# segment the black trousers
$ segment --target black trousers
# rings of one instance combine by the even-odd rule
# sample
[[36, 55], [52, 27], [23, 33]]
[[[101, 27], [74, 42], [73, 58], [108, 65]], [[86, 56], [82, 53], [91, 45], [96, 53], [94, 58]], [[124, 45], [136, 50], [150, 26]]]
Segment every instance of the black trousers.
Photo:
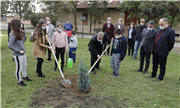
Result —
[[[98, 58], [97, 59], [97, 55], [95, 55], [91, 54], [91, 67], [92, 67]], [[96, 67], [98, 69], [100, 64], [101, 58], [96, 64], [92, 70], [92, 71], [96, 71], [95, 70]]]
[[[48, 47], [48, 60], [51, 60], [51, 49], [50, 51]], [[47, 44], [49, 46], [50, 46], [48, 42]], [[52, 47], [52, 44], [51, 45]]]
[[43, 59], [41, 58], [37, 58], [37, 67], [36, 72], [39, 74], [37, 75], [42, 75], [42, 67]]
[[158, 64], [160, 64], [160, 73], [158, 79], [163, 80], [165, 73], [166, 68], [167, 56], [158, 56], [158, 55], [155, 51], [153, 54], [153, 72], [151, 74], [152, 77], [156, 77], [158, 68]]
[[128, 38], [128, 55], [130, 55], [130, 52], [132, 56], [134, 52], [134, 47], [135, 41], [131, 39]]
[[[109, 45], [107, 43], [109, 42], [105, 41], [103, 45], [104, 45], [104, 51], [106, 49], [106, 45]], [[107, 54], [110, 54], [108, 53], [112, 51], [110, 51], [110, 46], [107, 50]], [[104, 55], [106, 53], [105, 51]], [[110, 38], [110, 40], [111, 40], [111, 39]]]
[[144, 59], [146, 56], [145, 62], [146, 60], [146, 63], [144, 71], [147, 71], [149, 67], [150, 62], [151, 52], [148, 52], [144, 51], [144, 47], [142, 46], [140, 50], [140, 70], [143, 70], [144, 63]]
[[[59, 56], [61, 53], [61, 69], [63, 72], [64, 62], [64, 57], [65, 51], [65, 47], [61, 48], [57, 48], [57, 46], [55, 50], [56, 50], [56, 56], [57, 60], [59, 60]], [[55, 67], [57, 70], [57, 64], [55, 60]]]

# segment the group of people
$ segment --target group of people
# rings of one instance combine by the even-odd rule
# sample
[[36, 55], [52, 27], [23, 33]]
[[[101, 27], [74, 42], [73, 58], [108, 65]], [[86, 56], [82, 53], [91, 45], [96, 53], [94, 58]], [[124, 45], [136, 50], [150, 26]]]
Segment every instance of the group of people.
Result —
[[[127, 50], [128, 45], [128, 55], [134, 56], [133, 59], [137, 59], [138, 49], [140, 49], [140, 65], [139, 69], [134, 71], [140, 72], [147, 73], [149, 67], [151, 54], [153, 54], [153, 70], [149, 78], [154, 78], [157, 74], [158, 66], [160, 63], [160, 74], [157, 81], [162, 81], [164, 77], [166, 68], [166, 63], [169, 52], [173, 47], [175, 39], [175, 31], [168, 26], [168, 22], [167, 18], [161, 18], [159, 21], [159, 28], [156, 30], [154, 29], [155, 25], [155, 21], [151, 20], [146, 26], [145, 23], [145, 19], [140, 19], [140, 25], [136, 27], [134, 22], [130, 22], [130, 27], [128, 30], [128, 34], [127, 38], [123, 35], [125, 31], [122, 18], [118, 18], [118, 23], [112, 24], [109, 16], [107, 22], [103, 26], [102, 31], [99, 32], [92, 37], [88, 45], [88, 49], [91, 55], [91, 67], [95, 63], [98, 58], [99, 60], [95, 66], [92, 70], [92, 74], [96, 74], [95, 69], [101, 70], [99, 66], [100, 64], [102, 51], [106, 49], [106, 44], [111, 45], [111, 52], [110, 50], [110, 46], [107, 50], [107, 55], [111, 55], [110, 65], [113, 71], [112, 75], [115, 78], [119, 76], [120, 65], [125, 57]], [[56, 29], [50, 22], [50, 18], [46, 17], [45, 19], [40, 19], [34, 31], [33, 36], [34, 40], [33, 51], [34, 56], [37, 57], [37, 61], [36, 72], [38, 73], [38, 77], [46, 77], [42, 73], [42, 63], [46, 53], [46, 49], [48, 49], [48, 61], [51, 61], [51, 52], [53, 51], [58, 61], [60, 54], [61, 56], [61, 69], [64, 74], [63, 66], [64, 68], [64, 57], [65, 53], [67, 54], [69, 47], [69, 56], [75, 63], [76, 57], [76, 53], [78, 41], [74, 31], [72, 31], [73, 27], [68, 18], [64, 26], [60, 23], [56, 24]], [[26, 36], [23, 23], [22, 25], [19, 15], [15, 15], [14, 19], [8, 24], [8, 32], [9, 42], [8, 46], [13, 52], [13, 58], [16, 64], [16, 69], [15, 73], [18, 83], [18, 85], [22, 86], [26, 86], [22, 80], [29, 81], [33, 81], [27, 76], [26, 70], [27, 66], [26, 50], [24, 44], [26, 40]], [[71, 31], [71, 37], [68, 38], [67, 34], [63, 31], [63, 27], [67, 31]], [[57, 70], [57, 63], [55, 62], [54, 72], [58, 71]], [[143, 70], [144, 62], [144, 58], [146, 61], [144, 71]], [[20, 74], [21, 70], [23, 75], [22, 79]], [[110, 44], [112, 40], [112, 45]], [[135, 48], [133, 47], [135, 43]]]
[[[68, 19], [67, 22], [64, 27], [61, 23], [56, 24], [56, 28], [51, 24], [50, 23], [50, 19], [51, 18], [47, 17], [44, 19], [40, 19], [33, 33], [34, 44], [33, 45], [33, 53], [36, 58], [37, 56], [37, 60], [36, 73], [38, 73], [38, 77], [45, 77], [42, 73], [42, 64], [46, 54], [46, 49], [48, 49], [48, 61], [51, 61], [51, 51], [54, 51], [57, 60], [59, 59], [59, 55], [61, 55], [61, 69], [64, 74], [63, 66], [64, 68], [64, 54], [68, 52], [68, 48], [70, 47], [69, 53], [69, 57], [73, 59], [74, 63], [76, 59], [76, 52], [78, 41], [74, 31], [72, 31], [72, 27], [71, 30], [71, 38], [69, 38], [69, 44], [68, 42], [68, 38], [67, 34], [63, 31], [63, 26], [66, 31], [67, 27], [70, 32], [70, 28], [73, 25], [71, 24]], [[19, 86], [26, 86], [26, 84], [22, 81], [33, 81], [27, 76], [26, 67], [27, 69], [27, 64], [26, 51], [24, 43], [26, 40], [26, 36], [24, 28], [24, 25], [21, 23], [19, 15], [15, 15], [11, 22], [8, 25], [8, 42], [9, 40], [8, 46], [13, 52], [13, 60], [15, 61], [16, 65], [16, 69], [15, 73], [18, 83]], [[55, 65], [54, 72], [58, 71], [57, 70], [57, 64], [55, 61]], [[21, 70], [23, 76], [21, 80]]]
[[[130, 22], [130, 28], [128, 29], [128, 33], [127, 40], [124, 35], [123, 37], [124, 29], [124, 25], [121, 23], [123, 22], [122, 18], [118, 18], [118, 23], [113, 24], [111, 23], [111, 19], [112, 18], [108, 17], [107, 21], [108, 22], [103, 25], [102, 31], [97, 34], [93, 36], [89, 43], [89, 50], [91, 54], [91, 66], [94, 66], [93, 65], [102, 52], [104, 45], [104, 50], [106, 47], [106, 43], [110, 44], [112, 39], [113, 41], [111, 51], [111, 60], [110, 62], [113, 73], [112, 72], [113, 77], [118, 77], [119, 75], [119, 71], [121, 62], [124, 58], [126, 54], [127, 47], [128, 45], [128, 56], [133, 56], [133, 52], [135, 54], [134, 55], [133, 59], [137, 60], [138, 49], [140, 49], [140, 66], [138, 70], [134, 70], [134, 71], [139, 72], [143, 72], [143, 74], [146, 74], [148, 70], [150, 63], [150, 58], [152, 53], [153, 57], [153, 66], [151, 76], [147, 78], [155, 78], [157, 74], [158, 66], [159, 64], [160, 66], [160, 73], [157, 82], [163, 80], [165, 75], [167, 58], [169, 53], [173, 47], [174, 46], [175, 38], [175, 31], [168, 26], [168, 19], [166, 18], [161, 18], [159, 21], [159, 26], [157, 30], [155, 28], [155, 21], [151, 20], [148, 24], [149, 25], [145, 25], [145, 19], [141, 19], [140, 22], [140, 26], [139, 24], [136, 28], [134, 22]], [[95, 74], [95, 69], [96, 67], [98, 70], [102, 70], [99, 68], [100, 59], [99, 61], [92, 70], [92, 73]], [[109, 47], [106, 54], [109, 55], [110, 49]], [[146, 62], [144, 70], [143, 71], [144, 62], [144, 58]], [[134, 49], [134, 45], [135, 43], [135, 47]]]

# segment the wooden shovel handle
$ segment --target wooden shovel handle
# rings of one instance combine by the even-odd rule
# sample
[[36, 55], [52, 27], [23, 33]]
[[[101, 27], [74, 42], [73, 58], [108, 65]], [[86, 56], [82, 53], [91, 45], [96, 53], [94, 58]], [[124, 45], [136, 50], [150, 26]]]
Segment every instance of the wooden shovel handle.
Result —
[[[89, 74], [90, 72], [99, 60], [99, 57], [93, 65], [88, 72]], [[108, 45], [101, 55], [100, 58], [104, 55], [105, 51], [111, 46], [109, 45]]]

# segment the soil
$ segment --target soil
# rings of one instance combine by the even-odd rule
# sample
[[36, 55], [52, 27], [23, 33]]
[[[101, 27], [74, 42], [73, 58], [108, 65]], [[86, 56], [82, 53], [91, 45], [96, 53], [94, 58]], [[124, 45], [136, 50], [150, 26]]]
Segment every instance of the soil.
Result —
[[[91, 93], [93, 93], [92, 89], [90, 87], [86, 93], [80, 92], [77, 87], [78, 78], [78, 75], [74, 75], [70, 76], [65, 75], [65, 78], [70, 80], [72, 84], [65, 87], [59, 82], [62, 80], [62, 77], [61, 77], [57, 79], [46, 87], [46, 88], [34, 94], [35, 98], [33, 98], [32, 103], [30, 106], [30, 107], [39, 108], [51, 107], [52, 108], [63, 108], [73, 106], [77, 106], [80, 108], [113, 108], [121, 108], [121, 106], [127, 107], [125, 103], [124, 105], [124, 101], [121, 105], [120, 107], [118, 103], [122, 103], [118, 101], [111, 97], [104, 97], [100, 99], [99, 100], [98, 95], [96, 98], [91, 96], [86, 95], [86, 94]], [[111, 102], [111, 105], [107, 103]]]

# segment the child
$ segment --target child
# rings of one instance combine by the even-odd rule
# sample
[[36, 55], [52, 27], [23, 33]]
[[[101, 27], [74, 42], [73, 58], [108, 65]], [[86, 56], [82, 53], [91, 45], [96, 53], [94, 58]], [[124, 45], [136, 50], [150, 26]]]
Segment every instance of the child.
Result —
[[[13, 19], [11, 22], [11, 26], [12, 34], [11, 32], [10, 37], [8, 47], [9, 48], [13, 51], [13, 57], [15, 61], [16, 65], [16, 69], [15, 73], [18, 83], [19, 86], [26, 86], [22, 80], [29, 81], [33, 81], [29, 79], [26, 72], [27, 66], [26, 50], [24, 45], [24, 41], [26, 40], [23, 39], [24, 37], [21, 27], [21, 23], [19, 19]], [[21, 80], [21, 76], [20, 74], [22, 70], [22, 73], [23, 77]]]
[[117, 29], [114, 31], [115, 37], [113, 40], [113, 43], [111, 53], [112, 57], [111, 58], [111, 62], [110, 60], [111, 67], [113, 70], [112, 76], [113, 75], [114, 75], [113, 77], [115, 78], [119, 76], [120, 65], [121, 61], [123, 61], [124, 58], [126, 54], [127, 47], [127, 43], [126, 39], [122, 34], [122, 30], [118, 29]]
[[72, 38], [71, 36], [69, 47], [70, 45], [69, 56], [69, 57], [73, 59], [73, 62], [75, 62], [76, 58], [76, 53], [78, 41], [77, 42], [77, 37], [75, 36], [75, 32], [73, 31], [71, 32]]

